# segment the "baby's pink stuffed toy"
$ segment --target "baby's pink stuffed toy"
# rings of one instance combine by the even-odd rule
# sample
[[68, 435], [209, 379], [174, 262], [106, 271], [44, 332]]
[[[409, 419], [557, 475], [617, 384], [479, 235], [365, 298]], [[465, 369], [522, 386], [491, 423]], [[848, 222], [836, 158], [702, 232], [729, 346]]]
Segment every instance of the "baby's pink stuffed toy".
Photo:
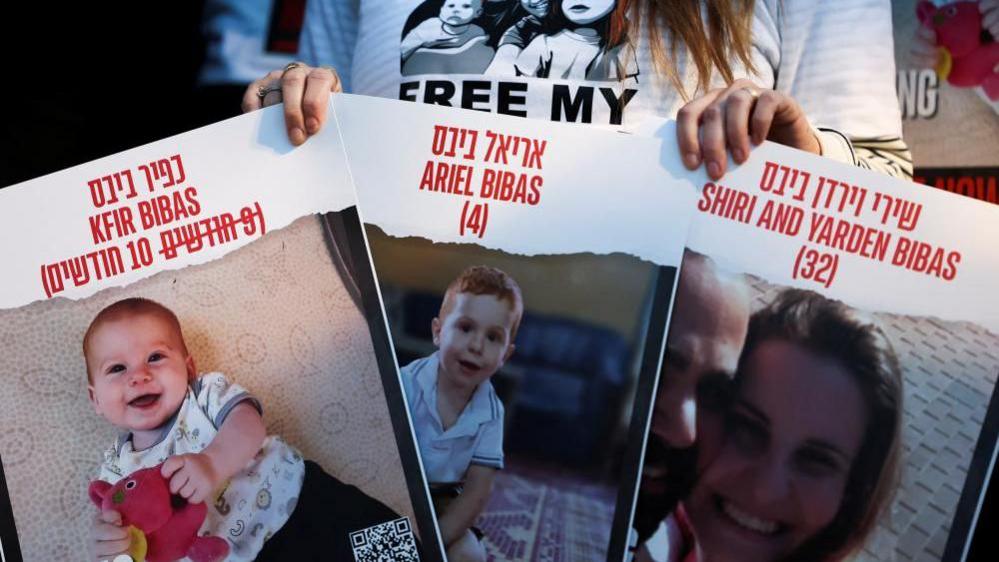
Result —
[[[99, 480], [91, 483], [89, 487], [90, 499], [103, 511], [115, 511], [120, 514], [123, 525], [136, 529], [142, 533], [133, 533], [133, 547], [141, 543], [129, 553], [138, 562], [171, 562], [187, 557], [196, 562], [219, 562], [228, 555], [229, 547], [225, 539], [209, 536], [198, 536], [198, 532], [205, 518], [207, 509], [204, 503], [192, 504], [180, 497], [171, 495], [168, 486], [168, 480], [162, 477], [159, 466], [138, 470], [114, 484]], [[144, 539], [145, 548], [140, 547]]]
[[977, 1], [959, 1], [937, 7], [928, 1], [924, 0], [917, 4], [917, 15], [922, 25], [936, 32], [936, 44], [944, 52], [936, 71], [942, 77], [955, 87], [970, 87], [981, 86], [989, 99], [993, 101], [999, 99], [999, 43], [989, 37], [983, 41], [982, 17], [979, 10]]

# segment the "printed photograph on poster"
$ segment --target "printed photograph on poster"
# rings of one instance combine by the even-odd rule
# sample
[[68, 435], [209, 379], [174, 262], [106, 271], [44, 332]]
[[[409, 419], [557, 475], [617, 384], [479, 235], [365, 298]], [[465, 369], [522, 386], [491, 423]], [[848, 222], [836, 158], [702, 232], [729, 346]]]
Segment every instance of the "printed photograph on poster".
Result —
[[[620, 560], [624, 555], [641, 445], [675, 277], [695, 197], [693, 189], [682, 189], [663, 171], [658, 141], [435, 107], [337, 95], [334, 106], [344, 140], [414, 428], [447, 556], [486, 560]], [[404, 133], [393, 125], [405, 117], [409, 125]], [[395, 166], [378, 165], [391, 153]]]
[[0, 460], [5, 491], [0, 546], [6, 561], [92, 559], [235, 561], [331, 558], [342, 560], [443, 560], [369, 261], [355, 258], [367, 254], [342, 147], [334, 126], [295, 150], [287, 140], [279, 107], [247, 115], [4, 189], [0, 194], [5, 290], [0, 327], [4, 358], [0, 363]]
[[561, 3], [544, 0], [514, 0], [464, 3], [433, 0], [427, 0], [417, 5], [402, 28], [401, 54], [402, 76], [433, 74], [487, 74], [496, 76], [569, 77], [598, 81], [636, 81], [638, 73], [635, 51], [627, 36], [628, 6], [627, 2], [607, 1], [566, 9]]
[[[576, 552], [585, 559], [605, 559], [617, 498], [624, 492], [622, 459], [628, 443], [630, 416], [642, 370], [642, 354], [650, 320], [664, 321], [663, 310], [651, 318], [650, 308], [660, 286], [658, 266], [627, 255], [597, 256], [589, 254], [525, 257], [472, 245], [440, 245], [421, 238], [393, 238], [370, 226], [367, 232], [393, 332], [393, 339], [427, 476], [445, 540], [449, 537], [444, 521], [458, 498], [481, 492], [484, 505], [471, 530], [480, 536], [486, 551], [499, 559], [542, 560], [540, 545], [552, 541], [559, 552]], [[483, 473], [491, 485], [478, 492], [476, 477]]]
[[999, 75], [999, 4], [993, 0], [907, 0], [892, 3], [899, 103], [902, 111], [904, 136], [913, 156], [916, 182], [992, 203], [999, 203]]
[[[320, 20], [357, 22], [357, 41], [351, 53], [330, 53], [331, 61], [340, 71], [347, 91], [368, 95], [555, 121], [583, 123], [617, 129], [637, 124], [644, 116], [668, 114], [667, 108], [680, 108], [682, 97], [655, 70], [649, 38], [639, 32], [641, 16], [630, 2], [616, 0], [570, 3], [553, 0], [475, 0], [464, 2], [445, 0], [395, 1], [384, 4], [363, 4], [352, 8], [333, 3], [315, 10]], [[306, 17], [302, 54], [322, 51], [319, 28], [309, 28]], [[378, 61], [377, 65], [352, 65], [351, 59], [355, 54], [365, 60]]]
[[[910, 184], [767, 143], [756, 149], [748, 162], [715, 183], [692, 174], [702, 193], [683, 261], [649, 433], [633, 527], [637, 536], [635, 560], [654, 560], [742, 560], [963, 560], [984, 497], [996, 445], [999, 306], [993, 287], [999, 264], [991, 245], [954, 233], [955, 220], [987, 233], [997, 224], [996, 207], [939, 190], [917, 189]], [[664, 139], [676, 133], [665, 126]]]

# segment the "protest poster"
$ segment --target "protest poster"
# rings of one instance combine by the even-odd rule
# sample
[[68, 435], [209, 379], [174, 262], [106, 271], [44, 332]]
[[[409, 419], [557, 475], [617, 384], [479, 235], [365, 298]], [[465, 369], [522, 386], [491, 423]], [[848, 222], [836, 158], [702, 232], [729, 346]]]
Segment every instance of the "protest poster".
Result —
[[[754, 150], [747, 162], [714, 182], [698, 171], [687, 176], [701, 192], [682, 267], [643, 465], [643, 479], [633, 525], [637, 532], [636, 560], [684, 560], [695, 549], [702, 560], [963, 560], [983, 502], [996, 453], [999, 306], [993, 285], [999, 270], [993, 244], [997, 208], [987, 203], [912, 184], [767, 142]], [[676, 137], [673, 124], [664, 124], [657, 134], [666, 140]], [[976, 236], [966, 236], [956, 225], [975, 229]]]
[[[497, 560], [619, 560], [624, 556], [641, 447], [674, 281], [696, 194], [663, 173], [658, 140], [452, 109], [353, 96], [335, 96], [334, 103], [389, 324], [414, 427], [443, 538], [450, 552], [468, 531], [479, 535], [487, 557]], [[454, 520], [475, 501], [479, 514], [455, 526]]]
[[[117, 510], [132, 530], [130, 557], [163, 556], [162, 545], [194, 545], [226, 560], [287, 560], [320, 550], [334, 559], [376, 560], [380, 558], [441, 560], [430, 507], [370, 266], [349, 256], [366, 254], [352, 186], [335, 125], [296, 149], [287, 141], [281, 108], [269, 108], [0, 190], [0, 225], [4, 288], [0, 301], [0, 370], [1, 558], [5, 561], [94, 559], [92, 529], [99, 508]], [[231, 455], [218, 451], [234, 442], [229, 422], [262, 439]], [[174, 481], [181, 474], [194, 486], [206, 461], [212, 468], [209, 492]], [[160, 462], [169, 479], [134, 476]], [[264, 431], [253, 430], [254, 410], [263, 410]], [[189, 530], [188, 535], [164, 539], [162, 529]], [[204, 495], [204, 504], [176, 499]], [[161, 496], [166, 481], [177, 497]], [[93, 484], [100, 474], [109, 484]], [[171, 524], [161, 522], [164, 508]]]
[[[898, 96], [902, 112], [904, 137], [912, 153], [916, 182], [992, 203], [999, 203], [997, 180], [999, 176], [999, 96], [994, 85], [989, 92], [984, 86], [989, 79], [994, 84], [998, 79], [994, 66], [999, 63], [999, 44], [985, 25], [985, 17], [978, 5], [988, 6], [988, 2], [961, 0], [927, 1], [906, 0], [892, 3]], [[912, 51], [920, 49], [919, 28], [932, 28], [938, 37], [938, 65], [934, 68], [926, 67]], [[983, 70], [975, 76], [974, 66], [980, 62]]]

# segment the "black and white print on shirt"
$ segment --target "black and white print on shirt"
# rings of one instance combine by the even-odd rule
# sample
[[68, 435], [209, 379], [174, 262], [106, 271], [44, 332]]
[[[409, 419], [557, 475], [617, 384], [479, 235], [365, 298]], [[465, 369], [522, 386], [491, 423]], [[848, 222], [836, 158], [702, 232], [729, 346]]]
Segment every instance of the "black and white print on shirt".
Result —
[[629, 40], [629, 22], [626, 16], [627, 4], [616, 0], [424, 0], [411, 13], [402, 30], [400, 53], [401, 73], [405, 76], [429, 74], [483, 74], [495, 77], [529, 77], [597, 81], [636, 82], [639, 72], [634, 49]]

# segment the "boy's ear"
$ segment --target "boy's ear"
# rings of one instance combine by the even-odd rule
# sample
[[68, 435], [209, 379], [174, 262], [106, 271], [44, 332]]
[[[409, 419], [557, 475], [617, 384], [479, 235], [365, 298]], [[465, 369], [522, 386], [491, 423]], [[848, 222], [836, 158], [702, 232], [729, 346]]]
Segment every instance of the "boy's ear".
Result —
[[508, 345], [508, 346], [503, 358], [503, 363], [505, 364], [509, 359], [512, 355], [514, 351], [516, 346], [512, 343]]
[[441, 320], [437, 317], [433, 317], [431, 324], [432, 336], [432, 340], [434, 345], [439, 347], [440, 343]]

